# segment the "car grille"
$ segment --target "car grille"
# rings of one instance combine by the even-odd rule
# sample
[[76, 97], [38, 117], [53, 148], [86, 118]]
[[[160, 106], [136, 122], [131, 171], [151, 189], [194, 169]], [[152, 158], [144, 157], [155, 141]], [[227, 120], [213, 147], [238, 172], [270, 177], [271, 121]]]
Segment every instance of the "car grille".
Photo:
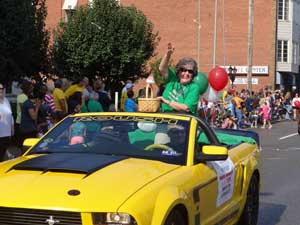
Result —
[[39, 225], [46, 224], [54, 225], [52, 224], [61, 225], [82, 225], [80, 213], [72, 212], [59, 211], [45, 210], [27, 209], [17, 208], [10, 208], [0, 207], [0, 225]]

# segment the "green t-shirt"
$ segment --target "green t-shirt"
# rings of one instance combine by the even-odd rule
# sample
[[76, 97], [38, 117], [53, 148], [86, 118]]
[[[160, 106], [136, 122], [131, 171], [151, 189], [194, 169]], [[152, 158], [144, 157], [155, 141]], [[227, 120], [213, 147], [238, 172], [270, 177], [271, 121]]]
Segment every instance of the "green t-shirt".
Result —
[[139, 129], [136, 130], [128, 133], [129, 141], [130, 143], [135, 145], [140, 148], [144, 148], [149, 145], [154, 143], [155, 131], [147, 132], [143, 131]]
[[100, 103], [97, 101], [93, 99], [90, 99], [89, 101], [82, 106], [81, 111], [85, 113], [86, 112], [103, 112], [103, 109], [101, 103]]
[[[199, 99], [200, 91], [200, 89], [198, 85], [192, 82], [186, 85], [180, 84], [178, 81], [175, 71], [169, 68], [168, 71], [168, 78], [166, 81], [166, 85], [165, 89], [163, 93], [163, 97], [168, 100], [173, 102], [182, 103], [186, 105], [189, 109], [192, 114], [195, 115], [197, 114], [197, 107]], [[167, 112], [167, 111], [171, 112], [175, 111], [173, 108], [166, 104], [162, 103], [162, 112]]]

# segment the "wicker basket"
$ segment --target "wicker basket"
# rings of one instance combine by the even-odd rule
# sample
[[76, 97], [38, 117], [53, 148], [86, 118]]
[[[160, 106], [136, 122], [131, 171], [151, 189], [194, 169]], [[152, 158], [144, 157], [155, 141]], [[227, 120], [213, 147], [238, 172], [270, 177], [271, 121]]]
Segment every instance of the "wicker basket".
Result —
[[[147, 84], [146, 89], [146, 91], [145, 98], [138, 98], [138, 108], [139, 112], [157, 112], [159, 110], [160, 106], [160, 100], [156, 98], [153, 97], [153, 90], [149, 84]], [[149, 88], [151, 91], [151, 96], [149, 99]]]

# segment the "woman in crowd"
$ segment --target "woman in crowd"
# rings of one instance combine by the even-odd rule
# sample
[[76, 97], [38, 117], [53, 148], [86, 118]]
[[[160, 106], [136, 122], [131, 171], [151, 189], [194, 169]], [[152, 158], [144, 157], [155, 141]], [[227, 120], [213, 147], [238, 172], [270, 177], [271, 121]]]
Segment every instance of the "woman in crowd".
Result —
[[20, 130], [20, 134], [19, 134], [21, 144], [27, 138], [33, 138], [37, 137], [38, 130], [37, 123], [38, 117], [38, 113], [40, 109], [41, 103], [42, 103], [40, 98], [39, 100], [37, 93], [29, 95], [27, 100], [23, 103], [21, 113], [21, 121], [19, 129]]
[[299, 93], [295, 93], [295, 95], [292, 100], [293, 115], [293, 119], [296, 120], [297, 120], [298, 116], [299, 107], [300, 103], [300, 98], [298, 94]]
[[0, 84], [0, 161], [2, 161], [5, 155], [6, 151], [6, 150], [9, 146], [11, 137], [14, 135], [14, 123], [11, 106], [8, 100], [4, 95], [5, 91], [4, 86], [1, 82]]
[[197, 116], [197, 108], [200, 92], [199, 86], [192, 82], [193, 77], [197, 75], [197, 64], [195, 60], [191, 58], [184, 58], [180, 59], [176, 66], [176, 73], [172, 70], [168, 68], [169, 62], [174, 51], [174, 49], [169, 42], [166, 55], [163, 58], [160, 64], [159, 69], [165, 80], [166, 86], [162, 96], [158, 97], [162, 102], [162, 106], [161, 108], [162, 112], [178, 112], [189, 113]]

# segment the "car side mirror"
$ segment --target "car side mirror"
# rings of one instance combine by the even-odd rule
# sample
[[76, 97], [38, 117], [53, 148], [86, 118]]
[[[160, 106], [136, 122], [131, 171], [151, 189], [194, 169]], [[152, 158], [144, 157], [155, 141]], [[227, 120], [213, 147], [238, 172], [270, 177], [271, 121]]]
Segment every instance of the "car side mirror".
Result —
[[202, 152], [199, 153], [197, 157], [197, 162], [201, 162], [212, 161], [226, 160], [228, 157], [228, 150], [227, 148], [223, 146], [209, 145], [204, 145], [206, 146], [202, 146]]
[[27, 150], [38, 143], [40, 139], [38, 138], [29, 138], [24, 140], [22, 148], [23, 152], [27, 151]]

